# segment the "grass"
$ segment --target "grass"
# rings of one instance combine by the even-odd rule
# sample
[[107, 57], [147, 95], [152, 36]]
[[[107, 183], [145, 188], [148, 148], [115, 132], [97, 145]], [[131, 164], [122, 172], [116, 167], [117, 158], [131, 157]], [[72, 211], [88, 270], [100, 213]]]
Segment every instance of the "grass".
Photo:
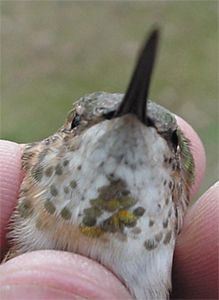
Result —
[[218, 102], [217, 77], [218, 73], [217, 54], [217, 1], [99, 1], [78, 2], [66, 1], [1, 1], [1, 8], [1, 53], [2, 113], [1, 117], [2, 133], [2, 138], [12, 140], [23, 143], [41, 139], [53, 133], [62, 123], [73, 101], [84, 94], [100, 90], [112, 92], [124, 92], [130, 76], [138, 49], [146, 34], [154, 24], [159, 24], [162, 30], [162, 37], [158, 62], [155, 71], [150, 95], [152, 99], [185, 118], [195, 129], [201, 137], [205, 145], [207, 156], [207, 174], [201, 190], [202, 192], [217, 179], [218, 124]]

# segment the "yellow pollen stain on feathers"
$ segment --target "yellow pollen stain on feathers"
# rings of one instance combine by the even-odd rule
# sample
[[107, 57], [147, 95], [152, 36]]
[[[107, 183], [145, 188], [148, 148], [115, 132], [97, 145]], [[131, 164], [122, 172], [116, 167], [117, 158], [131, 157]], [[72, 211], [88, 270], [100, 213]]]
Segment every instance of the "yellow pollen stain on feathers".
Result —
[[94, 238], [100, 237], [104, 232], [101, 228], [102, 227], [96, 226], [91, 226], [93, 227], [85, 226], [81, 226], [80, 229], [81, 233], [89, 237]]
[[124, 226], [129, 227], [134, 227], [136, 224], [138, 217], [134, 215], [134, 213], [127, 210], [119, 210], [119, 211], [115, 213], [110, 217], [97, 226], [85, 226], [81, 225], [80, 228], [81, 233], [87, 236], [92, 238], [96, 238], [100, 237], [103, 233], [112, 232], [110, 233], [123, 232]]
[[131, 226], [137, 221], [137, 217], [131, 212], [126, 210], [120, 210], [117, 215], [118, 215], [118, 217], [119, 221], [123, 223], [123, 224], [127, 226]]

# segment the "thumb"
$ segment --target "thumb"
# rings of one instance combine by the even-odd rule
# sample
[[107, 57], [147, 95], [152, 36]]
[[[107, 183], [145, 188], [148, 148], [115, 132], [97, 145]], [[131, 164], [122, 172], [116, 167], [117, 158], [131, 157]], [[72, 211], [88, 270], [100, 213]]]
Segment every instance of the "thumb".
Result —
[[108, 300], [123, 299], [132, 300], [126, 289], [112, 273], [99, 264], [85, 257], [78, 255], [62, 251], [46, 250], [40, 250], [23, 254], [12, 259], [0, 266], [0, 291], [1, 299], [45, 299], [50, 300], [57, 299], [69, 299], [80, 300], [85, 299]]

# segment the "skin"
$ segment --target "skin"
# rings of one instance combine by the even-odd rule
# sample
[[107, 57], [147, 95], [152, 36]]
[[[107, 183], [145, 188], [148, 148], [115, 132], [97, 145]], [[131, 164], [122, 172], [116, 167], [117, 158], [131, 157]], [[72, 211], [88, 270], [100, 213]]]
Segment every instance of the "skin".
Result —
[[[125, 288], [113, 274], [97, 263], [87, 258], [75, 254], [57, 251], [46, 250], [27, 253], [17, 257], [0, 266], [0, 293], [1, 299], [85, 299], [130, 299], [129, 295]], [[173, 270], [173, 297], [184, 299], [217, 299], [217, 240], [218, 234], [217, 230], [218, 208], [216, 201], [218, 197], [219, 184], [215, 184], [195, 203], [187, 213], [182, 231], [178, 238], [175, 252]], [[0, 142], [0, 189], [1, 193], [0, 228], [0, 241], [2, 250], [6, 247], [5, 233], [8, 220], [17, 201], [17, 195], [23, 175], [20, 170], [21, 162], [22, 146], [11, 142], [4, 141]], [[192, 150], [195, 160], [196, 169], [195, 182], [191, 190], [192, 197], [197, 192], [204, 174], [205, 164], [205, 153], [201, 142], [197, 135], [191, 127], [181, 119], [177, 117], [178, 123], [185, 134], [192, 142]]]

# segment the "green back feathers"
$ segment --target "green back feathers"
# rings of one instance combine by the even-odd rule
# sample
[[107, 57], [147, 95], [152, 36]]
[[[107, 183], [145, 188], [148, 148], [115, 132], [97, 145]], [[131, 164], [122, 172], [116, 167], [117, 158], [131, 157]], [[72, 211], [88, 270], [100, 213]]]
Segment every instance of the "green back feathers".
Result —
[[193, 157], [190, 149], [191, 145], [189, 140], [188, 140], [180, 129], [178, 129], [178, 133], [179, 145], [181, 150], [182, 166], [185, 173], [186, 178], [186, 182], [191, 186], [191, 185], [194, 181], [194, 174], [195, 166]]

